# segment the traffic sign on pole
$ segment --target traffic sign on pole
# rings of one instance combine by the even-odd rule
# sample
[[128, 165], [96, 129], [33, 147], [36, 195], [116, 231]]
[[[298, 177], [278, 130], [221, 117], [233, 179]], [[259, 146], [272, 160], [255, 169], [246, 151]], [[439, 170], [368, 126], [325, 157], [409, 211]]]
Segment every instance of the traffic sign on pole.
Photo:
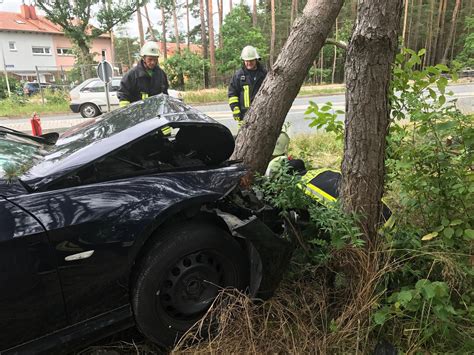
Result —
[[104, 83], [108, 83], [111, 81], [113, 74], [113, 69], [110, 63], [104, 60], [98, 64], [97, 69], [97, 75]]

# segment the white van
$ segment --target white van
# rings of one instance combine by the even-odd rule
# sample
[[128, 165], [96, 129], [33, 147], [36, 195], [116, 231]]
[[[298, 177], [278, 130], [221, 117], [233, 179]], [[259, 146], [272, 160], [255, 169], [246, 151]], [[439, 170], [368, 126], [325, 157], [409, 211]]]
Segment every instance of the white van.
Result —
[[[70, 91], [70, 107], [72, 111], [76, 113], [80, 112], [83, 118], [88, 118], [95, 117], [107, 111], [107, 102], [105, 92], [104, 83], [98, 78], [92, 78], [83, 82]], [[109, 97], [111, 111], [119, 107], [119, 101], [117, 97], [117, 92], [119, 88], [121, 77], [114, 77], [109, 84]], [[180, 92], [175, 90], [168, 90], [170, 96], [183, 100]]]

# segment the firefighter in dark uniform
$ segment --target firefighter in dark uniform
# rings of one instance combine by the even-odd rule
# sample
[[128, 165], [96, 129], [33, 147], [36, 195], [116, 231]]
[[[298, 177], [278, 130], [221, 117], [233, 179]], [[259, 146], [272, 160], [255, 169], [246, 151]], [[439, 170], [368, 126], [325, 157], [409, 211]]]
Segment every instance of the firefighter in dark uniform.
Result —
[[267, 72], [259, 62], [260, 58], [255, 47], [247, 46], [242, 49], [241, 58], [243, 62], [242, 68], [236, 71], [229, 85], [228, 92], [229, 104], [233, 114], [233, 118], [240, 124], [243, 122], [244, 116], [266, 77]]
[[168, 94], [168, 80], [166, 75], [162, 69], [158, 66], [158, 60], [160, 53], [158, 43], [150, 41], [144, 44], [140, 51], [140, 55], [142, 58], [138, 64], [124, 75], [121, 81], [117, 95], [119, 100], [119, 106], [122, 107], [126, 106], [133, 102], [139, 101], [161, 93]]

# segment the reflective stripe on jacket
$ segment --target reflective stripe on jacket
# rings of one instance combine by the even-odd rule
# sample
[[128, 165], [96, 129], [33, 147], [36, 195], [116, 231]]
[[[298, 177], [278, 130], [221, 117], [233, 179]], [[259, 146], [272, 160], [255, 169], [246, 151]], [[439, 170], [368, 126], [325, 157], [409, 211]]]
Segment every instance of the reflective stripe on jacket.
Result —
[[[319, 202], [324, 205], [329, 205], [329, 203], [336, 201], [339, 197], [339, 189], [342, 176], [339, 171], [325, 168], [322, 169], [310, 170], [303, 175], [299, 187], [303, 189], [305, 193]], [[394, 223], [394, 218], [389, 207], [383, 202], [382, 205], [382, 218], [385, 228], [391, 228]]]
[[244, 67], [240, 68], [233, 76], [229, 85], [228, 92], [229, 104], [234, 115], [240, 115], [241, 120], [250, 106], [250, 105], [261, 86], [266, 76], [267, 72], [257, 61], [257, 67], [254, 81], [249, 71]]
[[161, 93], [168, 94], [168, 80], [166, 75], [162, 69], [157, 65], [153, 70], [151, 74], [148, 74], [144, 66], [143, 61], [140, 61], [136, 66], [128, 71], [123, 77], [120, 83], [120, 87], [117, 93], [118, 98], [120, 102], [127, 101], [131, 103], [142, 100]]

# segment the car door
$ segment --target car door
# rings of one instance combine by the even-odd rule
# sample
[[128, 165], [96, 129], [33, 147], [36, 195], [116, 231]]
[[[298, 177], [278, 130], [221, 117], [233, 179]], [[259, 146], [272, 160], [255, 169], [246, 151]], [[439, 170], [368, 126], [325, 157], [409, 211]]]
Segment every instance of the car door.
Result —
[[104, 111], [104, 107], [106, 108], [107, 103], [106, 102], [104, 83], [99, 79], [95, 79], [90, 82], [80, 90], [80, 100], [81, 104], [88, 103], [92, 103], [99, 107], [103, 113]]
[[66, 314], [54, 254], [49, 243], [48, 237], [43, 227], [34, 217], [18, 206], [4, 198], [0, 197], [0, 323], [0, 352], [4, 350], [36, 338], [63, 327], [67, 324]]
[[120, 79], [113, 79], [111, 83], [110, 90], [110, 100], [111, 110], [115, 109], [119, 107], [119, 100], [117, 96], [117, 93], [119, 89], [120, 85]]

